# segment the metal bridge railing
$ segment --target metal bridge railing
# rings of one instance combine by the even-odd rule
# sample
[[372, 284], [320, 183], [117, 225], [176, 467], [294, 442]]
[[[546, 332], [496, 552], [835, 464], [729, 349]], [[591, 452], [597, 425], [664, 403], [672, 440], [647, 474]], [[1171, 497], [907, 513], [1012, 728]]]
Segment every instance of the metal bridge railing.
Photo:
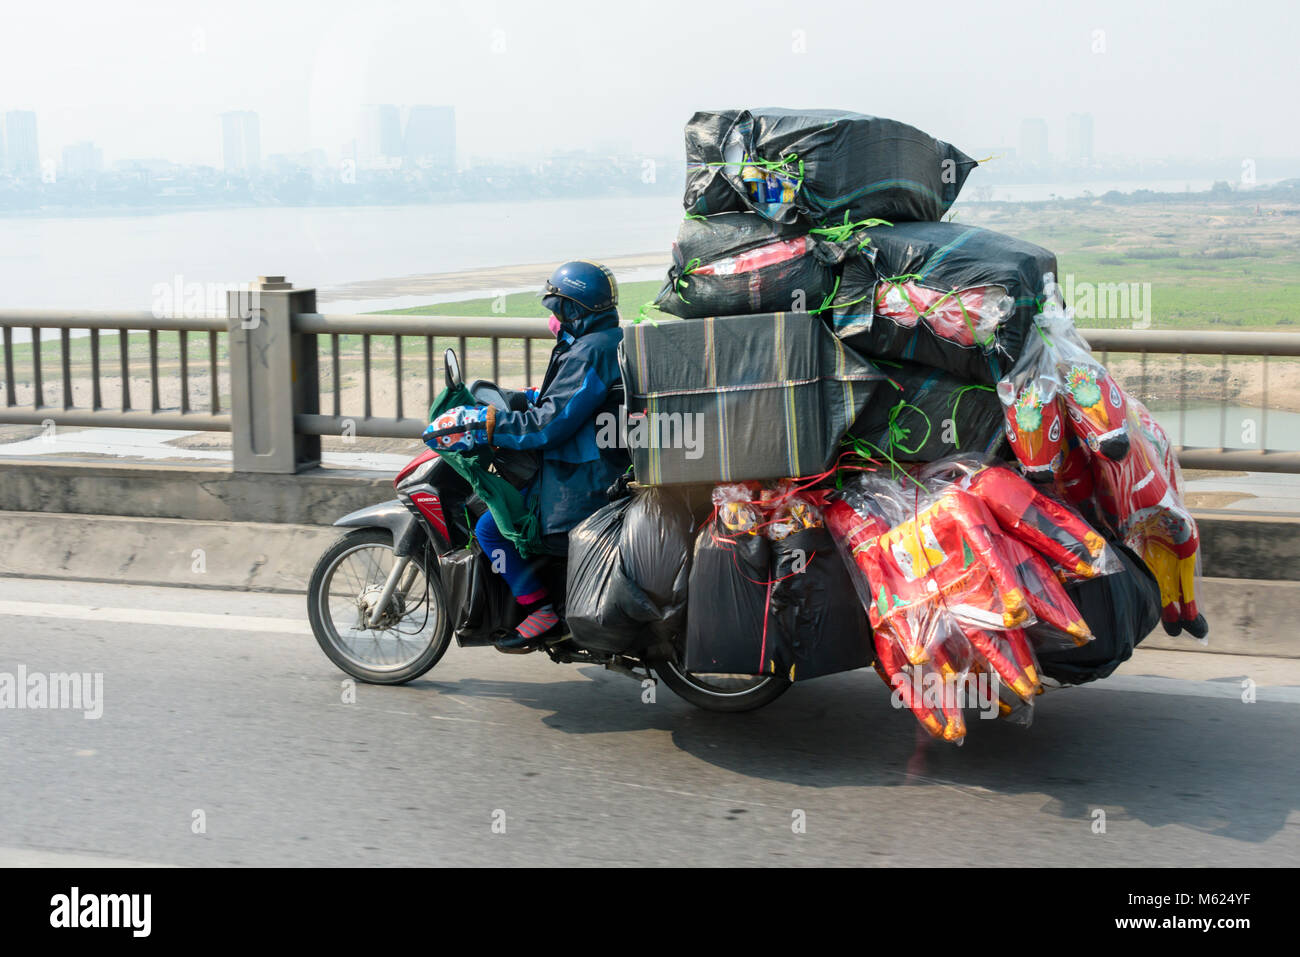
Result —
[[[534, 355], [533, 340], [552, 340], [546, 320], [529, 318], [320, 314], [313, 289], [293, 289], [282, 277], [264, 277], [248, 289], [228, 294], [226, 316], [159, 317], [151, 313], [0, 309], [3, 355], [0, 424], [101, 426], [231, 432], [235, 470], [288, 473], [319, 463], [321, 436], [417, 438], [426, 421], [426, 411], [442, 384], [442, 349], [456, 346], [467, 379], [480, 376], [515, 386], [535, 385], [545, 362]], [[1104, 363], [1119, 355], [1137, 372], [1118, 376], [1128, 389], [1141, 398], [1176, 386], [1180, 437], [1187, 439], [1189, 358], [1207, 368], [1201, 357], [1218, 357], [1220, 426], [1218, 448], [1179, 446], [1180, 462], [1192, 468], [1300, 472], [1300, 452], [1268, 449], [1268, 359], [1300, 359], [1300, 334], [1083, 329], [1082, 333]], [[1228, 357], [1254, 357], [1263, 363], [1258, 449], [1228, 449]], [[58, 329], [58, 390], [51, 394], [41, 332]], [[148, 410], [131, 382], [147, 367]], [[116, 362], [104, 354], [105, 338], [116, 334]], [[30, 330], [31, 347], [15, 341], [20, 330]], [[1208, 401], [1203, 389], [1195, 401]]]
[[[1172, 384], [1176, 393], [1179, 461], [1184, 468], [1300, 473], [1300, 452], [1268, 449], [1269, 389], [1269, 358], [1300, 359], [1300, 333], [1170, 331], [1166, 330], [1103, 330], [1081, 329], [1081, 333], [1105, 366], [1112, 367], [1112, 356], [1136, 356], [1139, 366], [1137, 383], [1129, 376], [1120, 377], [1127, 390], [1139, 397], [1146, 397], [1156, 384], [1164, 392]], [[1230, 448], [1228, 443], [1229, 357], [1256, 357], [1260, 363], [1261, 379], [1258, 402], [1259, 420], [1255, 425], [1258, 449]], [[1218, 405], [1218, 447], [1188, 446], [1189, 357], [1218, 357], [1219, 394], [1211, 399], [1202, 393], [1200, 401], [1212, 401]], [[1151, 357], [1177, 357], [1177, 362], [1161, 361], [1153, 372]], [[1157, 418], [1169, 419], [1153, 409]]]
[[[0, 334], [3, 338], [3, 406], [0, 410], [0, 423], [37, 425], [102, 426], [230, 432], [230, 414], [221, 412], [219, 354], [228, 320], [223, 317], [190, 318], [160, 317], [148, 312], [128, 312], [0, 309]], [[131, 358], [131, 332], [147, 334], [147, 411], [140, 407], [143, 397], [133, 394], [132, 379], [140, 364]], [[43, 330], [58, 330], [59, 386], [51, 403], [47, 384]], [[105, 401], [105, 367], [114, 364], [103, 351], [105, 331], [116, 337], [117, 399], [112, 403]], [[160, 335], [175, 333], [177, 372], [160, 375]], [[206, 374], [192, 375], [190, 357], [191, 334], [206, 338]], [[74, 360], [79, 372], [83, 362], [89, 365], [81, 377], [90, 390], [81, 403], [75, 402]], [[16, 354], [25, 351], [30, 378], [21, 382], [25, 400], [20, 402]], [[161, 389], [175, 377], [179, 380], [175, 403], [164, 404]], [[193, 379], [206, 380], [206, 402], [194, 402]], [[30, 346], [15, 342], [15, 330], [28, 330]]]
[[[354, 315], [303, 313], [291, 316], [292, 331], [300, 336], [327, 337], [328, 347], [318, 343], [318, 364], [328, 366], [329, 384], [321, 389], [320, 407], [332, 409], [329, 414], [300, 412], [295, 415], [295, 426], [300, 433], [319, 436], [347, 434], [371, 437], [417, 437], [428, 421], [425, 413], [442, 387], [443, 371], [442, 349], [456, 347], [467, 380], [479, 372], [470, 344], [477, 342], [489, 353], [489, 372], [482, 374], [497, 383], [533, 384], [534, 363], [533, 340], [554, 340], [545, 320], [528, 318]], [[361, 415], [345, 414], [343, 369], [346, 337], [360, 338]], [[383, 377], [391, 392], [393, 416], [376, 416], [375, 374], [379, 361], [376, 338], [391, 344], [382, 363]], [[405, 371], [413, 365], [423, 373], [423, 403], [413, 410], [403, 388]], [[414, 339], [418, 343], [415, 355], [405, 352], [403, 342]]]

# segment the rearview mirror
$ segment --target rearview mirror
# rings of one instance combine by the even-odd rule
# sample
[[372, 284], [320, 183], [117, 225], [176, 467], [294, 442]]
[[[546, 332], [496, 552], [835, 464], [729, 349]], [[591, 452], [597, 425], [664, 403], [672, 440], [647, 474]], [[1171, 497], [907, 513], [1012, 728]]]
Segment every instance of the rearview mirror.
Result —
[[454, 349], [448, 348], [444, 354], [445, 381], [447, 390], [454, 390], [460, 387], [463, 383], [460, 366], [457, 355]]

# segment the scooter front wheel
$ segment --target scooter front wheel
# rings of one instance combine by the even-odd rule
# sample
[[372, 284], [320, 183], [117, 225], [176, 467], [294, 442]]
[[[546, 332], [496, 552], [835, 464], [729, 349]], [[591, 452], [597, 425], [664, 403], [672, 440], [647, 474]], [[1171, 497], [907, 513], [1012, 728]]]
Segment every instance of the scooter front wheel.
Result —
[[[381, 528], [356, 528], [339, 537], [321, 556], [312, 574], [308, 588], [308, 609], [311, 628], [323, 652], [344, 672], [360, 680], [380, 684], [400, 684], [414, 679], [433, 668], [450, 645], [452, 622], [439, 576], [425, 567], [421, 554], [413, 557], [404, 567], [398, 567], [397, 580], [385, 602], [386, 585], [399, 561], [393, 550], [391, 533]], [[384, 606], [375, 622], [375, 610], [383, 601]]]

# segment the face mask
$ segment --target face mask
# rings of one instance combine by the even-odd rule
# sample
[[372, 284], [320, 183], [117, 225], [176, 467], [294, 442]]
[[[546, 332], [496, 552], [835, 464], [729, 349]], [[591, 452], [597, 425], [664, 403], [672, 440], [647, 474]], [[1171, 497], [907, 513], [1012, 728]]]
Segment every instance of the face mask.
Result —
[[549, 329], [557, 339], [562, 329], [561, 321], [553, 313], [548, 320]]

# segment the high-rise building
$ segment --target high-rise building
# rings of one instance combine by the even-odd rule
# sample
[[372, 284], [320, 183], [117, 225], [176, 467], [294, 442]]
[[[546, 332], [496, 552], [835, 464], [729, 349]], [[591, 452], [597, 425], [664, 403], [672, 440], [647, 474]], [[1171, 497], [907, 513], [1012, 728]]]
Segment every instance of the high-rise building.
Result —
[[64, 148], [62, 154], [63, 176], [70, 178], [75, 178], [98, 174], [102, 169], [103, 162], [102, 151], [91, 142], [87, 141], [71, 145]]
[[1070, 113], [1067, 119], [1066, 139], [1067, 143], [1067, 160], [1078, 162], [1091, 163], [1093, 159], [1093, 116], [1089, 113]]
[[256, 171], [260, 166], [261, 157], [260, 142], [260, 121], [257, 113], [252, 111], [229, 111], [221, 114], [223, 168], [228, 172], [247, 172]]
[[22, 110], [5, 113], [5, 168], [18, 176], [35, 176], [40, 174], [40, 165], [37, 135], [36, 113]]
[[389, 104], [364, 105], [361, 111], [358, 150], [358, 163], [363, 166], [387, 165], [399, 161], [402, 155], [402, 136], [400, 112], [397, 106]]
[[1047, 166], [1050, 160], [1050, 154], [1048, 148], [1048, 127], [1045, 120], [1038, 118], [1030, 118], [1022, 121], [1020, 139], [1020, 157], [1022, 162], [1030, 166]]
[[404, 159], [411, 164], [449, 170], [454, 170], [456, 165], [455, 115], [453, 107], [445, 106], [415, 105], [411, 107], [407, 117], [403, 148]]

